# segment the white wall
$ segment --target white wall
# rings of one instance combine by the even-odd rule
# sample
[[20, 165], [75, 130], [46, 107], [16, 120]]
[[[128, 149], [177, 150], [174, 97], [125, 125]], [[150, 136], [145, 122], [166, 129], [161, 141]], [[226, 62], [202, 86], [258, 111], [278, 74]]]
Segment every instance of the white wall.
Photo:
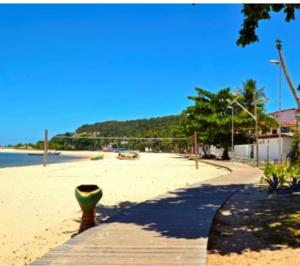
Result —
[[236, 157], [247, 158], [251, 158], [251, 151], [253, 144], [245, 144], [243, 145], [235, 145], [234, 148], [234, 154]]
[[209, 154], [214, 155], [218, 158], [221, 158], [223, 153], [223, 149], [215, 147], [216, 146], [211, 145], [209, 150]]
[[[268, 159], [271, 160], [278, 160], [280, 159], [279, 148], [279, 138], [271, 138], [267, 139], [260, 139], [259, 142], [259, 159], [262, 160], [267, 161]], [[281, 141], [282, 157], [284, 161], [289, 151], [291, 150], [292, 146], [293, 139], [291, 138], [281, 138]], [[256, 156], [256, 152], [254, 149], [254, 156]]]
[[[259, 139], [259, 160], [265, 161], [272, 160], [278, 160], [280, 159], [279, 150], [279, 138], [267, 138], [265, 139]], [[234, 148], [234, 153], [236, 157], [246, 158], [250, 158], [251, 152], [251, 145], [253, 148], [253, 158], [256, 158], [256, 149], [255, 145], [251, 144], [249, 145], [245, 144], [247, 145], [235, 145]], [[285, 160], [288, 153], [291, 149], [292, 148], [293, 138], [284, 137], [280, 139], [282, 144], [281, 143], [282, 148], [283, 160]]]

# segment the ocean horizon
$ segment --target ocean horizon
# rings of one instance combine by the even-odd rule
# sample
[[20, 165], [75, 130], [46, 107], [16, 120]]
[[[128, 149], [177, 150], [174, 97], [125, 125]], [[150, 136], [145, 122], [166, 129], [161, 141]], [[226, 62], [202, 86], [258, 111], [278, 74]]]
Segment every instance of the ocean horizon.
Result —
[[[41, 155], [35, 155], [33, 156], [26, 153], [8, 152], [0, 152], [0, 168], [13, 167], [27, 166], [36, 165], [42, 165], [43, 163], [43, 156]], [[85, 157], [65, 155], [48, 155], [48, 160], [47, 164], [51, 164], [68, 162], [77, 161], [81, 159], [86, 158]]]

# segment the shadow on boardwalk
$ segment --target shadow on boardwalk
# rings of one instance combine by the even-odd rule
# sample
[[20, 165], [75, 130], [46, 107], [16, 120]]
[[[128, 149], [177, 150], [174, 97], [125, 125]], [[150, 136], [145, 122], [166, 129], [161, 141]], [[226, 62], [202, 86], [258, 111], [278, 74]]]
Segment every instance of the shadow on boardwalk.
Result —
[[144, 230], [149, 230], [158, 232], [161, 236], [173, 238], [195, 239], [208, 237], [210, 226], [214, 216], [217, 210], [224, 201], [236, 190], [242, 188], [242, 185], [216, 185], [202, 184], [198, 186], [182, 189], [171, 192], [161, 198], [149, 200], [133, 207], [134, 203], [124, 202], [117, 206], [109, 207], [101, 206], [97, 208], [97, 212], [100, 218], [118, 212], [122, 212], [113, 216], [104, 222], [101, 222], [107, 224], [116, 222], [120, 223], [135, 224], [143, 227]]

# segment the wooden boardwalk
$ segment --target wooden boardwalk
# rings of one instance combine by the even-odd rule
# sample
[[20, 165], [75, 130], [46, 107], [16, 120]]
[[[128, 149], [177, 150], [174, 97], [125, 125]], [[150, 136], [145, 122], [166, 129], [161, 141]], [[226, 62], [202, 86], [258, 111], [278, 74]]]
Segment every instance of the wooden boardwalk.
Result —
[[89, 230], [75, 237], [30, 265], [43, 265], [99, 265], [106, 266], [129, 265], [133, 266], [138, 265], [187, 266], [206, 265], [206, 254], [208, 237], [212, 221], [217, 210], [232, 193], [242, 188], [245, 184], [252, 183], [260, 177], [261, 173], [258, 169], [244, 165], [227, 162], [216, 162], [233, 170], [225, 175], [185, 188], [174, 191], [149, 201], [144, 202], [121, 213], [109, 219], [104, 223]]

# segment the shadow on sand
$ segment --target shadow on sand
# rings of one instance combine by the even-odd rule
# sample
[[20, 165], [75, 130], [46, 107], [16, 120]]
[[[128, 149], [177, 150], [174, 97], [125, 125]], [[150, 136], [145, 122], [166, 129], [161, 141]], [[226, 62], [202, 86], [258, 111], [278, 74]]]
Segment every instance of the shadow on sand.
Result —
[[240, 254], [247, 250], [255, 251], [266, 250], [278, 250], [286, 247], [295, 248], [300, 248], [300, 213], [299, 209], [300, 203], [300, 195], [292, 195], [285, 197], [280, 197], [276, 195], [268, 195], [265, 189], [258, 188], [257, 186], [247, 186], [246, 188], [235, 194], [229, 199], [223, 208], [219, 211], [215, 217], [214, 222], [210, 236], [208, 246], [209, 252], [224, 255], [232, 253]]

